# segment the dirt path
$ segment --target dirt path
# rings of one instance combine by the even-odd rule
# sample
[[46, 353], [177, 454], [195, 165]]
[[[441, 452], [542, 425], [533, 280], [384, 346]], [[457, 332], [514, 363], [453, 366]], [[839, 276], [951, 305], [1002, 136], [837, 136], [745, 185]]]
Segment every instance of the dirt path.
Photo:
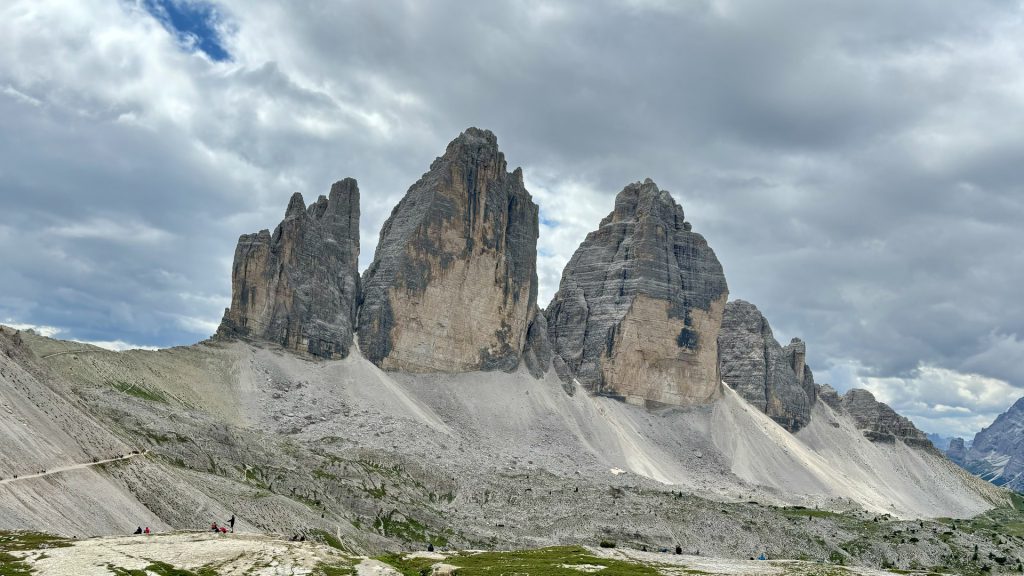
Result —
[[59, 355], [68, 354], [82, 353], [99, 352], [105, 352], [109, 350], [80, 349], [76, 350], [68, 350], [60, 351], [44, 355], [39, 358], [44, 359]]
[[92, 462], [77, 464], [50, 469], [43, 472], [33, 474], [21, 475], [16, 477], [0, 479], [0, 485], [53, 475], [73, 470], [82, 469], [103, 464], [125, 460], [148, 454], [148, 450], [137, 453], [126, 455], [114, 458]]

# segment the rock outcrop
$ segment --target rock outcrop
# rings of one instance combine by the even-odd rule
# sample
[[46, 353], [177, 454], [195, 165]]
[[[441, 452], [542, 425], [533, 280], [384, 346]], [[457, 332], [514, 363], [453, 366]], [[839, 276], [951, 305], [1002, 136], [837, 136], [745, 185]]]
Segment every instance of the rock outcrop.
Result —
[[797, 431], [809, 422], [817, 393], [812, 374], [806, 363], [806, 346], [800, 339], [793, 339], [788, 346], [782, 347], [775, 339], [768, 321], [754, 305], [742, 300], [728, 302], [725, 308], [721, 331], [718, 338], [722, 379], [746, 400], [791, 432]]
[[383, 226], [373, 262], [363, 276], [363, 292], [359, 323], [359, 346], [365, 356], [383, 369], [416, 372], [462, 372], [478, 370], [514, 370], [520, 362], [529, 328], [537, 309], [536, 245], [538, 234], [538, 209], [523, 184], [521, 168], [507, 173], [505, 157], [499, 150], [496, 137], [489, 131], [470, 128], [449, 144], [447, 150], [409, 190]]
[[345, 358], [351, 346], [359, 288], [358, 262], [359, 252], [359, 192], [355, 179], [346, 179], [333, 184], [328, 197], [322, 196], [307, 208], [300, 193], [292, 195], [284, 219], [272, 234], [267, 230], [241, 236], [236, 247], [232, 273], [232, 303], [225, 313], [217, 334], [221, 337], [236, 337], [273, 342], [291, 350], [326, 358]]
[[537, 310], [529, 326], [523, 357], [524, 362], [531, 374], [536, 378], [541, 378], [550, 368], [553, 354], [547, 333], [547, 320], [543, 313]]
[[1024, 491], [1024, 424], [1024, 398], [1020, 398], [1005, 412], [997, 417], [992, 424], [978, 432], [963, 459], [962, 465], [971, 472], [994, 484], [1007, 487], [1016, 491]]
[[955, 437], [950, 440], [949, 445], [945, 453], [950, 460], [962, 466], [965, 464], [967, 451], [964, 439], [959, 437]]
[[934, 448], [923, 432], [916, 428], [910, 420], [900, 415], [887, 405], [876, 400], [874, 396], [869, 391], [862, 389], [851, 389], [842, 398], [842, 409], [852, 416], [859, 429], [863, 432], [865, 437], [875, 442], [886, 443], [893, 443], [898, 439], [911, 446], [933, 450]]
[[622, 397], [630, 403], [684, 405], [710, 401], [720, 395], [717, 337], [728, 292], [721, 265], [703, 237], [693, 231], [682, 210], [667, 191], [661, 191], [650, 179], [626, 186], [616, 197], [614, 210], [586, 237], [565, 268], [558, 291], [547, 309], [548, 332], [556, 357], [565, 364], [555, 366], [565, 381], [577, 380], [591, 392]]

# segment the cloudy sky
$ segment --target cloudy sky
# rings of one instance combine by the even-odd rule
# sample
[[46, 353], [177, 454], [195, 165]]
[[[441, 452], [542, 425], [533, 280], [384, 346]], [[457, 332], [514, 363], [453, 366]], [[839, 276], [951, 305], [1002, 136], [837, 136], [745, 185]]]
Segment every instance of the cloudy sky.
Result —
[[362, 266], [371, 261], [379, 227], [398, 199], [461, 130], [472, 125], [494, 130], [511, 166], [522, 166], [542, 217], [540, 252], [541, 301], [546, 304], [573, 249], [611, 208], [614, 195], [627, 183], [649, 177], [673, 193], [725, 266], [732, 296], [752, 301], [768, 316], [780, 340], [803, 336], [818, 378], [839, 388], [866, 386], [930, 432], [971, 435], [1024, 393], [1024, 9], [1021, 2], [972, 0], [776, 0], [431, 2], [403, 1], [283, 3], [267, 0], [12, 0], [0, 8], [0, 321], [113, 347], [186, 345], [211, 335], [230, 297], [230, 260], [239, 234], [275, 226], [294, 190], [312, 200], [344, 176], [357, 177], [362, 193]]

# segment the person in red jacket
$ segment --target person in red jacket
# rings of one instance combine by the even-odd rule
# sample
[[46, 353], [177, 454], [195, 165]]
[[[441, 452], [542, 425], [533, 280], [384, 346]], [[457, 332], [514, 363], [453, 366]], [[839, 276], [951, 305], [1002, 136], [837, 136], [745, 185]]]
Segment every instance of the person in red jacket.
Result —
[[147, 526], [144, 531], [144, 534], [148, 535], [151, 534], [151, 531], [149, 527]]

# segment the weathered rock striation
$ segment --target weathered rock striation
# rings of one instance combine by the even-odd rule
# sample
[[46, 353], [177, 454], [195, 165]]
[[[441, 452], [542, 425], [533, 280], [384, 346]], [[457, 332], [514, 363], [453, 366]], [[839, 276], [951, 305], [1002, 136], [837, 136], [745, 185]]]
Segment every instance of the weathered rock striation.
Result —
[[382, 228], [373, 263], [364, 274], [362, 301], [359, 317], [359, 344], [364, 355], [383, 369], [416, 372], [462, 372], [478, 370], [514, 370], [520, 363], [530, 324], [537, 310], [536, 244], [538, 235], [538, 209], [524, 186], [521, 169], [509, 173], [493, 132], [470, 128], [449, 144], [444, 155], [434, 161], [427, 173], [409, 189]]
[[299, 192], [291, 197], [284, 219], [272, 234], [267, 230], [241, 236], [236, 247], [232, 273], [232, 301], [217, 332], [218, 337], [236, 337], [273, 342], [292, 350], [326, 358], [344, 358], [351, 348], [359, 288], [358, 262], [359, 252], [359, 191], [356, 181], [350, 178], [334, 183], [328, 197], [322, 196], [307, 208]]
[[537, 310], [529, 326], [523, 356], [524, 363], [532, 375], [536, 378], [541, 378], [550, 369], [553, 353], [547, 333], [547, 320], [543, 313]]
[[791, 432], [797, 431], [809, 422], [817, 391], [810, 368], [806, 364], [806, 345], [797, 338], [784, 348], [775, 339], [768, 321], [754, 305], [741, 299], [726, 304], [718, 340], [722, 379], [737, 391], [746, 400]]
[[555, 367], [566, 382], [575, 379], [592, 392], [622, 397], [631, 403], [684, 405], [710, 401], [720, 395], [717, 336], [729, 290], [720, 263], [703, 237], [694, 232], [671, 195], [650, 180], [626, 186], [616, 197], [614, 210], [585, 239], [566, 266], [556, 295], [547, 309], [548, 335], [557, 358]]
[[934, 448], [925, 433], [916, 428], [910, 420], [894, 411], [891, 407], [877, 400], [869, 391], [862, 389], [851, 389], [843, 396], [841, 401], [843, 410], [852, 416], [859, 429], [863, 432], [865, 437], [875, 442], [888, 443], [894, 443], [898, 439], [911, 446], [932, 450]]

